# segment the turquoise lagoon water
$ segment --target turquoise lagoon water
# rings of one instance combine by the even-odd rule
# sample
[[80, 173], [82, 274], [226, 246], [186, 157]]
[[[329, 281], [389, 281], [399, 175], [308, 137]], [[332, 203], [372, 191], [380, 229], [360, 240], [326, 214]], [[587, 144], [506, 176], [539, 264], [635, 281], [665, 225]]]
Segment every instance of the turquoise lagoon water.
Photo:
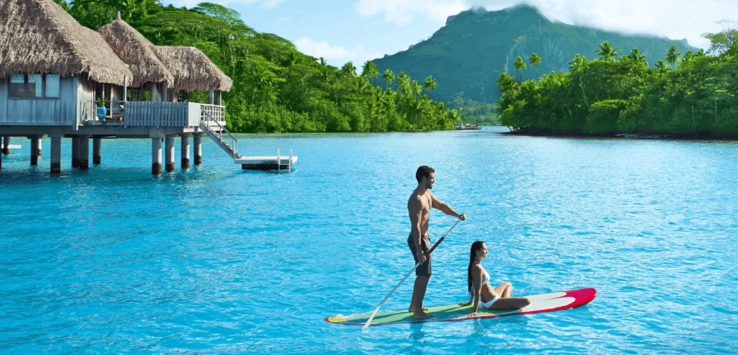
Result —
[[[243, 172], [209, 140], [204, 143], [204, 166], [158, 178], [150, 176], [150, 141], [104, 141], [102, 165], [84, 173], [72, 171], [65, 145], [62, 177], [49, 177], [48, 139], [39, 168], [29, 168], [26, 140], [23, 149], [4, 159], [0, 180], [0, 350], [10, 353], [47, 352], [268, 352], [291, 353], [350, 352], [431, 353], [517, 351], [608, 353], [631, 352], [733, 352], [738, 345], [738, 262], [738, 144], [729, 142], [652, 141], [501, 136], [495, 128], [477, 132], [446, 132], [409, 134], [244, 136], [238, 146], [244, 153], [262, 155], [293, 149], [301, 158], [293, 174]], [[369, 330], [325, 323], [324, 317], [370, 311], [413, 265], [405, 241], [409, 228], [405, 209], [407, 197], [415, 186], [414, 171], [419, 164], [432, 165], [438, 173], [434, 194], [471, 218], [458, 226], [437, 251], [426, 305], [441, 305], [465, 300], [465, 268], [472, 241], [487, 240], [491, 258], [486, 263], [495, 282], [512, 281], [518, 294], [533, 294], [587, 287], [597, 287], [600, 296], [588, 306], [564, 312], [494, 320], [375, 327]], [[410, 279], [385, 303], [384, 310], [405, 309], [410, 298]], [[453, 219], [435, 211], [432, 220], [433, 240], [453, 224]]]

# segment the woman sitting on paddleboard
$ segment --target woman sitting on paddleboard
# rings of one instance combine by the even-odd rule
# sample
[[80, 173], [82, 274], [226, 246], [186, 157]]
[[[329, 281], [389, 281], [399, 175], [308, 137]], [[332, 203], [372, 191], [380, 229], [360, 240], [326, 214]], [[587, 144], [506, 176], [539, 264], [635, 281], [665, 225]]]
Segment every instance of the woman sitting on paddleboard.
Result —
[[473, 312], [472, 317], [476, 315], [480, 305], [484, 308], [497, 311], [512, 310], [518, 309], [526, 306], [530, 303], [528, 299], [524, 298], [515, 298], [511, 297], [513, 288], [509, 282], [504, 283], [496, 288], [492, 287], [489, 274], [483, 266], [482, 262], [487, 256], [487, 247], [483, 241], [477, 241], [472, 244], [470, 254], [470, 260], [468, 268], [468, 290], [471, 296], [471, 300], [463, 305], [473, 304]]

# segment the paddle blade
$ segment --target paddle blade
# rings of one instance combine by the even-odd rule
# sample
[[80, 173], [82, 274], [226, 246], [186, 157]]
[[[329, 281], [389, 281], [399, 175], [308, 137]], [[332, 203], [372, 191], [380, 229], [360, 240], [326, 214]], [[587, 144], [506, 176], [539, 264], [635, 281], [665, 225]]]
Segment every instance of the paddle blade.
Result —
[[374, 319], [378, 312], [381, 307], [381, 306], [376, 308], [367, 321], [363, 326], [362, 329], [366, 329], [370, 326], [373, 319]]

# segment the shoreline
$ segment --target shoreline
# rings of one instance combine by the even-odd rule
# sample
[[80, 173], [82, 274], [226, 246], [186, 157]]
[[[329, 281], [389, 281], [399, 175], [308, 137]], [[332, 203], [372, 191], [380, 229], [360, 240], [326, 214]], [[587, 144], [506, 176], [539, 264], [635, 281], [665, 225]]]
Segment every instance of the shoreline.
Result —
[[665, 140], [688, 141], [738, 141], [738, 136], [723, 136], [699, 134], [685, 134], [681, 135], [669, 134], [645, 134], [623, 133], [592, 134], [576, 133], [563, 133], [547, 131], [511, 131], [507, 132], [500, 132], [505, 135], [522, 136], [539, 137], [562, 138], [617, 139], [628, 140]]

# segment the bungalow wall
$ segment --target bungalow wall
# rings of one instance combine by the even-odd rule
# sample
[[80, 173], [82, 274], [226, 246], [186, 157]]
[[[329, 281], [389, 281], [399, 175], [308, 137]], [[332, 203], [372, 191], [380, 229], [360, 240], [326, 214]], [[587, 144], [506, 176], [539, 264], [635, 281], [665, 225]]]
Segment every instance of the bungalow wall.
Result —
[[60, 78], [59, 83], [58, 97], [45, 97], [23, 98], [10, 97], [10, 78], [0, 79], [0, 125], [33, 126], [73, 126], [77, 124], [80, 112], [77, 99], [80, 95], [81, 86], [79, 77], [70, 77], [66, 78]]

